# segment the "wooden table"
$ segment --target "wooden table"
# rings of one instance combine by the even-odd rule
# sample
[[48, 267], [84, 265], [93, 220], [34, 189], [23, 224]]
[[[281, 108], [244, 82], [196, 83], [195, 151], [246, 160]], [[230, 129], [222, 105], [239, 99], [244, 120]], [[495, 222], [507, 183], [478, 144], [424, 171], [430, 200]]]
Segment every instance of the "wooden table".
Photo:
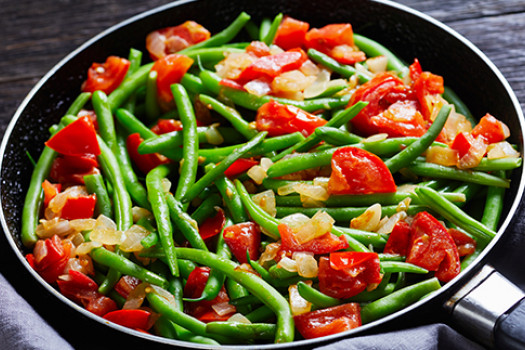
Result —
[[[140, 12], [168, 2], [164, 0], [98, 0], [86, 1], [64, 0], [59, 1], [47, 0], [0, 0], [0, 18], [2, 25], [0, 29], [0, 134], [2, 134], [19, 104], [35, 83], [51, 68], [68, 53], [93, 36], [106, 28]], [[525, 101], [525, 0], [403, 0], [399, 2], [421, 11], [445, 23], [469, 39], [491, 58], [511, 84], [523, 106]], [[492, 262], [523, 288], [525, 284], [525, 274], [515, 267], [525, 265], [525, 254], [521, 253], [525, 247], [525, 238], [515, 233], [499, 245], [497, 253], [500, 258]], [[32, 292], [22, 289], [18, 276], [22, 273], [5, 245], [2, 237], [0, 263], [0, 270], [24, 297]], [[75, 347], [93, 343], [91, 330], [83, 337], [71, 335], [71, 329], [65, 327], [63, 322], [58, 323], [44, 315]], [[65, 313], [64, 317], [69, 314], [67, 310], [60, 310]], [[523, 228], [514, 228], [517, 233]]]

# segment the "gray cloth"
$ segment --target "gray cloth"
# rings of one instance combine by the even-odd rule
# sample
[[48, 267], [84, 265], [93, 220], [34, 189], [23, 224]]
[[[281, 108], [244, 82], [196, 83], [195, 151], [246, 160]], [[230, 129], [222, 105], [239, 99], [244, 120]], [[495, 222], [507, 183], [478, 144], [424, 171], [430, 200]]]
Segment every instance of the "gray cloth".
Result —
[[34, 310], [14, 289], [4, 277], [0, 273], [0, 348], [4, 350], [27, 350], [31, 349], [46, 350], [65, 350], [74, 349], [63, 338], [40, 317]]

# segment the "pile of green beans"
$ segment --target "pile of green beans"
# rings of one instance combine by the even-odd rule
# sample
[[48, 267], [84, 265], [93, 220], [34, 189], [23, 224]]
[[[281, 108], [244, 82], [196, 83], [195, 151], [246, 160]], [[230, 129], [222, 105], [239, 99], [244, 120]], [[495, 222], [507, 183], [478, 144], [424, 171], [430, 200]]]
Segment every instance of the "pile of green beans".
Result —
[[[252, 38], [271, 46], [284, 16], [280, 13], [273, 19], [265, 18], [258, 27], [246, 13], [241, 13], [228, 27], [208, 39], [178, 52], [194, 59], [195, 63], [177, 84], [170, 85], [174, 103], [164, 107], [157, 101], [157, 72], [151, 70], [153, 63], [142, 63], [143, 53], [134, 49], [129, 50], [130, 68], [123, 82], [108, 95], [101, 91], [80, 94], [57, 125], [49, 129], [54, 134], [74, 121], [82, 109], [93, 109], [97, 115], [100, 173], [84, 176], [87, 191], [96, 195], [95, 217], [102, 215], [112, 219], [121, 232], [136, 224], [150, 232], [141, 241], [143, 249], [135, 254], [125, 253], [116, 246], [96, 247], [90, 252], [100, 293], [113, 298], [120, 307], [126, 302], [114, 288], [122, 275], [132, 276], [147, 284], [144, 303], [160, 315], [153, 327], [157, 335], [206, 345], [278, 343], [298, 340], [288, 293], [288, 286], [296, 285], [299, 295], [316, 310], [353, 302], [360, 303], [362, 324], [369, 323], [396, 312], [438, 290], [442, 285], [428, 270], [406, 262], [406, 257], [382, 254], [390, 233], [371, 232], [349, 226], [351, 220], [360, 216], [372, 205], [380, 203], [382, 219], [404, 211], [409, 217], [427, 211], [473, 238], [477, 245], [476, 251], [461, 260], [462, 270], [472, 263], [495, 235], [503, 209], [505, 191], [510, 185], [510, 172], [523, 164], [521, 158], [483, 159], [476, 168], [465, 170], [429, 163], [423, 156], [430, 146], [449, 147], [437, 140], [454, 106], [456, 111], [465, 115], [473, 126], [476, 122], [467, 107], [450, 88], [446, 87], [443, 96], [452, 105], [444, 105], [422, 137], [401, 137], [371, 140], [350, 132], [352, 119], [368, 105], [365, 101], [348, 106], [353, 91], [346, 91], [351, 77], [362, 85], [374, 76], [371, 72], [338, 62], [324, 53], [311, 48], [307, 53], [310, 60], [332, 72], [332, 78], [342, 82], [310, 99], [294, 100], [266, 95], [261, 96], [223, 86], [217, 73], [209, 69], [229, 54], [242, 54], [249, 43], [235, 40], [246, 30]], [[383, 278], [377, 287], [346, 299], [339, 299], [321, 293], [317, 278], [306, 278], [277, 264], [248, 259], [248, 264], [240, 265], [233, 256], [223, 234], [224, 227], [253, 221], [262, 230], [261, 253], [270, 244], [280, 242], [279, 224], [284, 217], [299, 213], [312, 218], [321, 209], [335, 220], [330, 233], [347, 240], [349, 251], [378, 253]], [[363, 149], [380, 157], [396, 181], [398, 192], [355, 195], [334, 195], [308, 203], [296, 190], [302, 186], [314, 186], [313, 177], [328, 176], [334, 151], [349, 146]], [[276, 137], [255, 129], [254, 120], [258, 108], [272, 99], [311, 112], [318, 112], [329, 121], [306, 138], [300, 131]], [[25, 200], [22, 218], [21, 241], [30, 250], [39, 239], [35, 231], [41, 217], [43, 202], [42, 182], [48, 178], [57, 153], [46, 146], [36, 164]], [[229, 295], [229, 302], [249, 322], [215, 321], [207, 324], [184, 312], [184, 303], [215, 300], [223, 291]], [[382, 55], [388, 58], [388, 69], [405, 78], [409, 68], [383, 45], [355, 33], [355, 45], [369, 57]], [[136, 150], [143, 155], [157, 153], [169, 160], [143, 175], [133, 163], [126, 145], [127, 136], [137, 132], [144, 140]], [[225, 171], [242, 158], [268, 159], [271, 163], [263, 180], [253, 181], [249, 172], [243, 172], [234, 179], [225, 176]], [[196, 299], [183, 298], [185, 283], [196, 266], [208, 266], [210, 272], [201, 296]], [[205, 241], [201, 235], [202, 224], [219, 212], [225, 213], [225, 223], [216, 237]], [[158, 119], [179, 119], [183, 130], [157, 135], [151, 129]], [[254, 199], [254, 194], [272, 190], [276, 204], [275, 213], [266, 212]], [[204, 105], [218, 123], [208, 126], [197, 126], [196, 110]], [[152, 215], [133, 220], [133, 206], [147, 210]], [[159, 294], [157, 288], [164, 288], [174, 299]], [[210, 139], [209, 133], [219, 134], [219, 139]], [[89, 240], [89, 231], [83, 235]]]

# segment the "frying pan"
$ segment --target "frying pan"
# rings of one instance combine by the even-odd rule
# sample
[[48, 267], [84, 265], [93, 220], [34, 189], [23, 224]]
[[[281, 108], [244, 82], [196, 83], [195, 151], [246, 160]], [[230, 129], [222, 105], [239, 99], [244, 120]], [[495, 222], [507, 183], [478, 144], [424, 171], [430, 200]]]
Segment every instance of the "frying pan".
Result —
[[[72, 328], [89, 327], [89, 334], [101, 339], [111, 338], [114, 344], [143, 344], [152, 347], [175, 346], [198, 349], [200, 345], [168, 340], [136, 332], [120, 326], [108, 324], [67, 299], [46, 283], [30, 267], [24, 259], [26, 252], [19, 239], [21, 213], [25, 192], [28, 188], [32, 166], [26, 154], [38, 155], [48, 134], [47, 128], [58, 121], [77, 94], [88, 67], [95, 61], [100, 62], [110, 55], [126, 56], [131, 46], [144, 51], [144, 35], [155, 29], [180, 23], [188, 19], [196, 20], [214, 33], [223, 28], [244, 9], [256, 20], [282, 12], [309, 22], [314, 28], [329, 23], [352, 22], [354, 31], [379, 41], [408, 63], [417, 57], [425, 69], [445, 77], [445, 81], [467, 104], [476, 117], [488, 112], [503, 120], [513, 130], [510, 142], [517, 144], [523, 155], [524, 119], [518, 101], [500, 72], [477, 48], [452, 30], [427, 16], [392, 2], [356, 0], [352, 1], [326, 0], [313, 2], [294, 0], [273, 2], [263, 1], [230, 0], [226, 2], [208, 0], [196, 1], [185, 0], [170, 4], [132, 18], [105, 31], [73, 52], [52, 69], [35, 87], [21, 104], [6, 131], [1, 147], [1, 170], [0, 197], [2, 209], [0, 220], [8, 242], [19, 261], [27, 270], [27, 275], [31, 276], [36, 298], [52, 305], [54, 312], [63, 313], [65, 317], [73, 317]], [[447, 321], [486, 346], [496, 345], [500, 348], [524, 347], [525, 312], [524, 293], [485, 263], [489, 254], [498, 248], [498, 243], [514, 220], [522, 199], [525, 184], [522, 169], [513, 172], [511, 187], [507, 193], [502, 221], [498, 234], [475, 262], [433, 296], [380, 320], [347, 332], [328, 337], [289, 344], [255, 346], [251, 348], [266, 348], [313, 347], [349, 336], [376, 333], [396, 328], [411, 326], [431, 316], [433, 321]]]

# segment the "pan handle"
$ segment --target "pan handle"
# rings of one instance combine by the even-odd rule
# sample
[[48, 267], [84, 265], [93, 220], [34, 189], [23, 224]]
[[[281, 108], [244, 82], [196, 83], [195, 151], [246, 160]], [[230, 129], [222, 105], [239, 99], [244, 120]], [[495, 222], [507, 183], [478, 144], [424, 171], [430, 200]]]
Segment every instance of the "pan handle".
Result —
[[490, 266], [486, 265], [464, 286], [445, 303], [445, 308], [452, 314], [452, 322], [456, 328], [487, 347], [501, 349], [525, 349], [525, 293], [520, 289]]

